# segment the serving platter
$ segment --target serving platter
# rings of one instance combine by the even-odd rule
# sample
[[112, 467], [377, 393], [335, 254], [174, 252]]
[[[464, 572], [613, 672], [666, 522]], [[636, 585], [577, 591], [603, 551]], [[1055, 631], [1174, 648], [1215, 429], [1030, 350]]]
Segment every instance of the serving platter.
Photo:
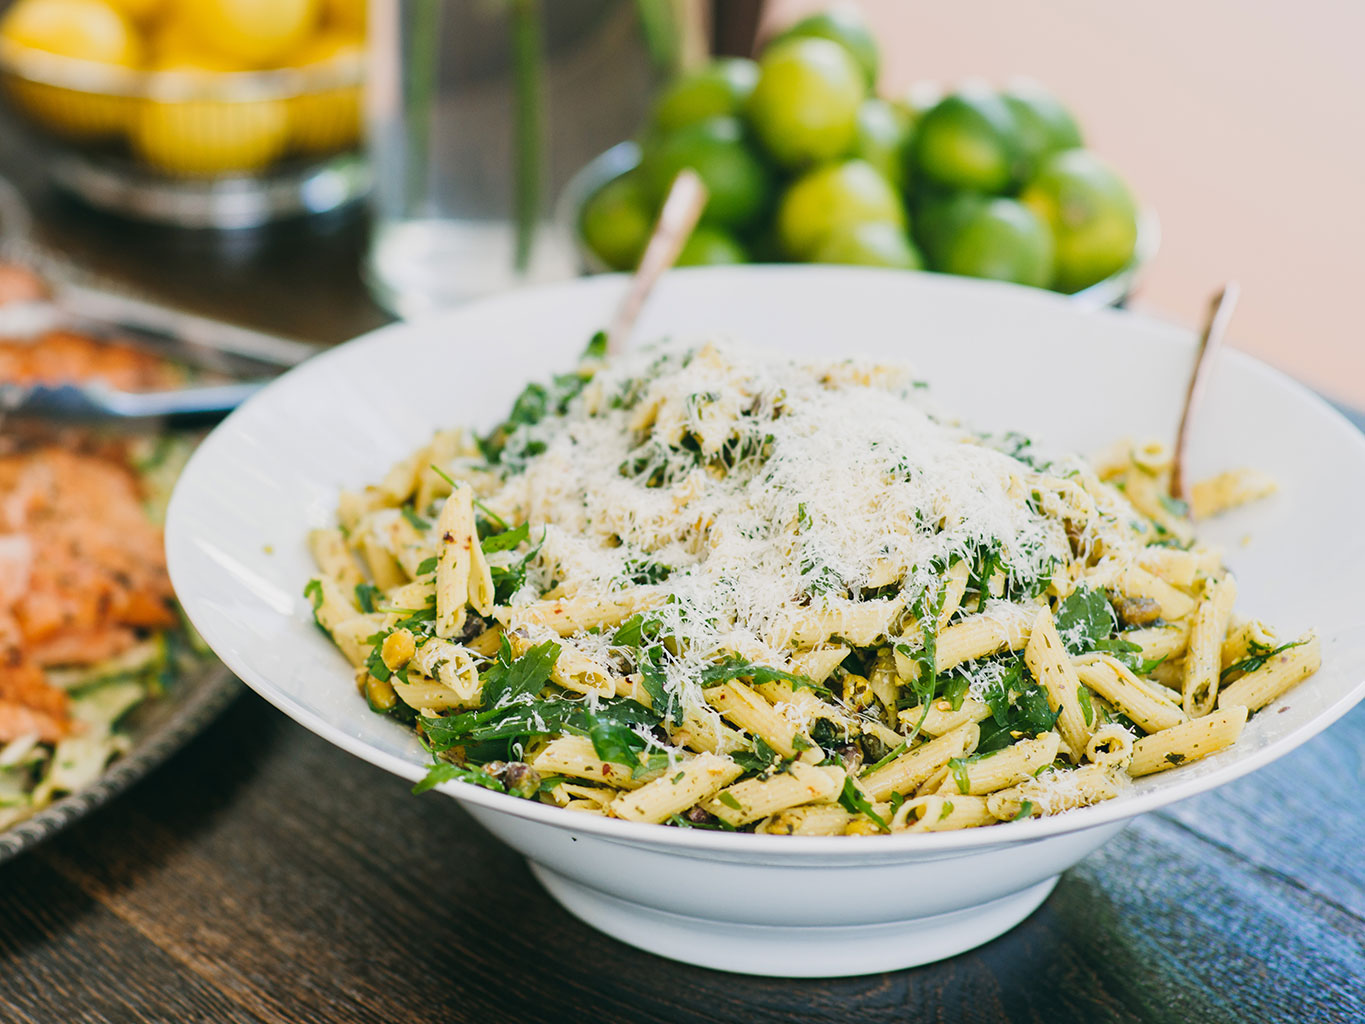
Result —
[[123, 720], [120, 731], [130, 739], [130, 749], [113, 761], [92, 785], [57, 799], [43, 809], [0, 832], [0, 864], [41, 843], [113, 799], [149, 773], [197, 735], [244, 689], [225, 666], [211, 656], [189, 671], [182, 672], [170, 682], [165, 695], [145, 701]]
[[[1190, 454], [1193, 476], [1251, 464], [1279, 478], [1280, 494], [1209, 524], [1204, 536], [1223, 545], [1241, 586], [1240, 607], [1293, 635], [1312, 626], [1323, 639], [1324, 667], [1317, 676], [1257, 714], [1234, 749], [1140, 782], [1119, 799], [1064, 815], [963, 832], [872, 837], [786, 837], [679, 830], [570, 813], [458, 783], [443, 785], [484, 826], [529, 858], [537, 878], [572, 912], [621, 939], [677, 959], [733, 971], [794, 976], [866, 973], [941, 959], [985, 941], [1017, 923], [1045, 898], [1060, 872], [1108, 839], [1135, 815], [1214, 788], [1283, 755], [1335, 721], [1365, 694], [1365, 647], [1358, 630], [1365, 604], [1353, 582], [1365, 565], [1365, 543], [1351, 517], [1365, 497], [1365, 437], [1325, 403], [1280, 373], [1238, 352], [1227, 352], [1210, 389]], [[370, 712], [355, 690], [348, 665], [315, 627], [301, 589], [313, 570], [303, 539], [308, 528], [330, 523], [339, 490], [374, 480], [439, 427], [492, 425], [529, 378], [542, 379], [571, 365], [588, 337], [608, 320], [626, 282], [604, 277], [493, 298], [429, 320], [389, 327], [322, 355], [273, 383], [225, 421], [194, 455], [172, 500], [166, 537], [172, 580], [191, 619], [230, 668], [289, 716], [355, 755], [414, 781], [424, 776], [428, 758], [409, 730]], [[862, 354], [910, 361], [940, 404], [984, 430], [1020, 429], [1053, 448], [1092, 452], [1123, 436], [1172, 436], [1194, 347], [1188, 332], [1128, 313], [1081, 309], [1064, 298], [1029, 289], [925, 274], [807, 266], [702, 269], [674, 272], [664, 280], [637, 328], [636, 339], [728, 335], [795, 354]]]

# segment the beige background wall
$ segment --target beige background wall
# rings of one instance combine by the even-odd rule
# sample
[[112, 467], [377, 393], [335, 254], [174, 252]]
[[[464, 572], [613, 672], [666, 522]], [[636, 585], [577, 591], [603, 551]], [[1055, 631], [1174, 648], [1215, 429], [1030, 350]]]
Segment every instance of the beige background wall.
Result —
[[[1201, 318], [1207, 295], [1227, 277], [1241, 281], [1243, 293], [1231, 341], [1337, 398], [1365, 407], [1365, 25], [1365, 3], [1351, 0], [860, 0], [885, 50], [881, 92], [891, 95], [918, 80], [1029, 75], [1044, 82], [1075, 110], [1092, 146], [1124, 172], [1141, 201], [1158, 211], [1164, 240], [1136, 305], [1157, 315], [1194, 325]], [[816, 0], [769, 0], [769, 20], [777, 23], [826, 5]]]

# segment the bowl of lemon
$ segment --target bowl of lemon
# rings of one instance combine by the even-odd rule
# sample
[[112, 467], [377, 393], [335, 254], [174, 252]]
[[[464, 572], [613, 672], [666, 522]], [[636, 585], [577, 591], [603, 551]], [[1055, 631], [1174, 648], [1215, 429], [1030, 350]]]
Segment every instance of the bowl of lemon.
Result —
[[561, 214], [588, 271], [628, 270], [637, 262], [670, 182], [681, 168], [690, 167], [702, 177], [711, 198], [679, 261], [681, 265], [774, 262], [861, 264], [996, 279], [1068, 293], [1089, 305], [1119, 304], [1127, 298], [1158, 243], [1157, 219], [1139, 205], [1117, 170], [1085, 145], [1077, 120], [1058, 99], [1035, 81], [1016, 80], [999, 87], [973, 80], [949, 89], [923, 82], [899, 97], [880, 97], [875, 92], [880, 57], [876, 42], [855, 7], [837, 7], [798, 22], [770, 39], [756, 60], [723, 57], [689, 70], [663, 89], [635, 140], [620, 144], [583, 168], [561, 197]]
[[97, 207], [153, 220], [197, 227], [250, 227], [289, 215], [333, 209], [362, 195], [368, 183], [356, 151], [360, 136], [365, 14], [364, 0], [17, 0], [0, 14], [0, 90], [7, 104], [52, 147], [47, 167], [58, 183]]

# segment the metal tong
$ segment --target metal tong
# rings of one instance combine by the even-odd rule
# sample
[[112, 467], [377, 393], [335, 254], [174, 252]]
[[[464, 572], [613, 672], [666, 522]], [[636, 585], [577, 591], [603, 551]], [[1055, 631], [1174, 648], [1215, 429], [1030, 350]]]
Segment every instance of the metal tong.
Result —
[[97, 381], [55, 385], [22, 385], [0, 381], [0, 419], [112, 424], [136, 429], [212, 421], [232, 410], [272, 378], [322, 350], [321, 346], [249, 329], [173, 309], [104, 287], [30, 240], [28, 207], [15, 189], [0, 178], [0, 261], [12, 262], [43, 282], [45, 294], [0, 305], [0, 333], [27, 335], [60, 328], [75, 330], [97, 338], [130, 342], [170, 360], [234, 380], [155, 392], [126, 392]]
[[0, 320], [25, 321], [37, 329], [68, 328], [98, 337], [131, 342], [175, 362], [239, 379], [224, 383], [193, 385], [180, 389], [150, 392], [125, 392], [98, 381], [55, 385], [22, 385], [0, 382], [0, 415], [17, 419], [110, 424], [128, 427], [209, 422], [231, 411], [278, 373], [319, 352], [319, 346], [201, 317], [96, 287], [61, 280], [50, 282], [51, 296], [45, 300], [0, 306]]

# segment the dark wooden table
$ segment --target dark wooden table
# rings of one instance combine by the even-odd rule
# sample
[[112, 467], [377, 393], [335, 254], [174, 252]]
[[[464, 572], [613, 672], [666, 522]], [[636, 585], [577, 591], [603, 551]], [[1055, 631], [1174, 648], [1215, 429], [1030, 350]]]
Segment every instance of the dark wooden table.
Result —
[[[842, 1022], [1363, 1022], [1365, 1006], [1365, 706], [1282, 761], [1217, 792], [1142, 818], [1067, 875], [1041, 909], [1011, 933], [975, 951], [923, 968], [856, 979], [790, 982], [733, 976], [666, 962], [600, 935], [561, 910], [534, 882], [522, 861], [483, 833], [453, 802], [437, 794], [413, 798], [405, 783], [340, 752], [246, 692], [214, 726], [129, 793], [44, 846], [0, 868], [0, 1022], [272, 1022], [645, 1022], [649, 1021]], [[98, 269], [197, 310], [321, 341], [335, 341], [383, 322], [356, 275], [364, 227], [352, 217], [218, 239], [128, 226], [43, 194], [21, 153], [0, 132], [0, 171], [20, 179], [36, 203], [42, 235]]]

